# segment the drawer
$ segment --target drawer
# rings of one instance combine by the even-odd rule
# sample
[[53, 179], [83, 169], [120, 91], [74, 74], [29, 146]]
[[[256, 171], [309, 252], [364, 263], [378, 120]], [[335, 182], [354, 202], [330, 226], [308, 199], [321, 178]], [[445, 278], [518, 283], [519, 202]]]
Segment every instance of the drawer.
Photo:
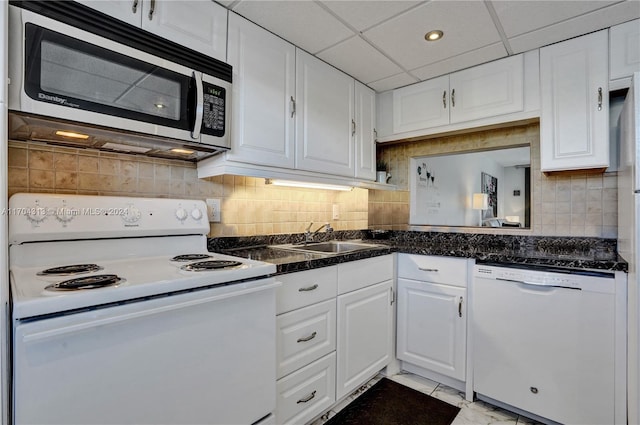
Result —
[[276, 418], [277, 424], [302, 424], [308, 422], [332, 405], [335, 401], [335, 380], [336, 358], [335, 352], [332, 353], [297, 371], [277, 381], [277, 397]]
[[337, 294], [337, 266], [331, 266], [283, 275], [277, 277], [278, 280], [283, 283], [277, 290], [276, 300], [276, 313], [278, 314], [290, 311], [322, 301], [335, 297]]
[[468, 260], [459, 258], [406, 254], [398, 254], [398, 277], [422, 281], [445, 284], [454, 286], [467, 287], [467, 272]]
[[335, 350], [336, 344], [336, 302], [334, 298], [320, 303], [277, 316], [276, 320], [277, 328], [277, 378], [282, 377]]
[[366, 287], [377, 283], [392, 279], [394, 271], [393, 264], [393, 255], [384, 255], [361, 260], [344, 263], [338, 265], [338, 294], [342, 294]]

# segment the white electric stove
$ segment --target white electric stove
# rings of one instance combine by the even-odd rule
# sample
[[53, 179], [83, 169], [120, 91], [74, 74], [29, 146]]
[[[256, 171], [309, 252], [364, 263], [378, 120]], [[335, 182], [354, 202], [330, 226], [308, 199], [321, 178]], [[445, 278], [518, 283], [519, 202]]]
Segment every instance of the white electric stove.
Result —
[[41, 194], [15, 194], [9, 201], [9, 255], [13, 324], [13, 423], [257, 423], [269, 417], [275, 406], [275, 293], [274, 264], [207, 252], [206, 240], [209, 229], [204, 202], [191, 200]]

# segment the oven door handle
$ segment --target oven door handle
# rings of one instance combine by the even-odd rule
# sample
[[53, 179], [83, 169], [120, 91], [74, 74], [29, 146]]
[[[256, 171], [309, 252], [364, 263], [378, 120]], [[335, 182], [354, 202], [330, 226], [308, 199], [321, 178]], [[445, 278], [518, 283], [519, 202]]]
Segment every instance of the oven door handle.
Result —
[[192, 129], [191, 134], [191, 139], [199, 139], [202, 124], [204, 108], [204, 98], [202, 78], [202, 73], [197, 71], [192, 71], [192, 77], [195, 81], [196, 91], [196, 96], [194, 108], [195, 112], [195, 118]]
[[105, 326], [130, 320], [159, 314], [180, 309], [191, 307], [206, 303], [223, 300], [246, 295], [278, 287], [282, 284], [279, 282], [272, 282], [267, 284], [251, 288], [242, 289], [204, 298], [176, 303], [138, 311], [95, 320], [89, 320], [69, 325], [41, 331], [36, 331], [32, 333], [25, 333], [22, 339], [25, 344], [37, 342], [101, 326]]

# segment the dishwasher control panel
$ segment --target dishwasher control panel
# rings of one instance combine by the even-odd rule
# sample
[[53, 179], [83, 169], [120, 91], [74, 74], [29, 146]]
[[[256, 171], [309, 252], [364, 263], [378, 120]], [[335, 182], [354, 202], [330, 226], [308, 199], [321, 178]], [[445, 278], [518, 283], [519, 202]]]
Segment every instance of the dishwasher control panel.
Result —
[[496, 280], [518, 284], [542, 287], [552, 287], [610, 293], [615, 293], [615, 282], [613, 273], [599, 272], [576, 271], [574, 274], [569, 271], [553, 271], [531, 270], [510, 267], [498, 266], [492, 266], [479, 264], [474, 267], [474, 279], [485, 279]]

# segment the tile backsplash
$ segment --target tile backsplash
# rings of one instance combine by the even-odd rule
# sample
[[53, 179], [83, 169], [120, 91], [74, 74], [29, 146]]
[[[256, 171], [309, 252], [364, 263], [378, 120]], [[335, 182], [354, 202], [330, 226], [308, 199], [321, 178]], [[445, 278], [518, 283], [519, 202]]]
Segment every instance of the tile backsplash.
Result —
[[[501, 233], [526, 233], [531, 235], [580, 236], [590, 236], [612, 238], [617, 237], [617, 174], [613, 172], [601, 174], [591, 174], [584, 172], [574, 172], [567, 174], [546, 175], [540, 171], [539, 153], [540, 143], [539, 123], [533, 123], [513, 127], [493, 129], [412, 142], [378, 145], [378, 153], [389, 165], [392, 178], [390, 182], [400, 189], [396, 192], [371, 191], [369, 195], [369, 225], [374, 228], [400, 230], [409, 229], [409, 194], [408, 189], [409, 161], [411, 157], [481, 150], [490, 148], [529, 144], [531, 151], [531, 217], [532, 225], [530, 231], [516, 230], [509, 231], [501, 229]], [[459, 232], [495, 232], [495, 229], [481, 229], [477, 228], [421, 226], [425, 229]]]
[[[513, 233], [549, 236], [590, 236], [612, 238], [617, 237], [617, 173], [590, 175], [586, 173], [547, 176], [539, 170], [539, 125], [535, 123], [411, 142], [378, 145], [378, 152], [389, 164], [392, 184], [398, 185], [398, 191], [355, 189], [350, 192], [338, 192], [307, 189], [273, 187], [264, 184], [264, 179], [228, 175], [202, 179], [198, 179], [195, 163], [62, 147], [55, 147], [44, 144], [9, 141], [8, 195], [19, 192], [39, 192], [123, 196], [170, 197], [193, 199], [221, 198], [221, 223], [211, 223], [211, 236], [244, 236], [302, 232], [311, 221], [314, 229], [329, 221], [335, 230], [355, 230], [368, 228], [401, 230], [412, 229], [409, 223], [408, 167], [410, 157], [484, 149], [489, 147], [531, 144], [531, 180], [532, 190], [531, 215], [532, 225], [530, 230], [430, 227], [423, 229], [439, 231]], [[332, 220], [333, 205], [339, 208], [339, 219]]]
[[[195, 164], [187, 162], [62, 147], [55, 147], [44, 144], [9, 141], [9, 166], [8, 181], [9, 195], [20, 192], [34, 192], [114, 196], [169, 197], [192, 199], [221, 198], [221, 223], [211, 223], [211, 236], [246, 236], [258, 234], [293, 233], [302, 232], [310, 222], [314, 222], [313, 229], [328, 221], [335, 230], [354, 230], [367, 228], [368, 190], [356, 189], [350, 192], [338, 192], [307, 189], [285, 188], [266, 186], [263, 179], [227, 175], [203, 179], [198, 179]], [[332, 220], [333, 204], [339, 207], [339, 220]]]

